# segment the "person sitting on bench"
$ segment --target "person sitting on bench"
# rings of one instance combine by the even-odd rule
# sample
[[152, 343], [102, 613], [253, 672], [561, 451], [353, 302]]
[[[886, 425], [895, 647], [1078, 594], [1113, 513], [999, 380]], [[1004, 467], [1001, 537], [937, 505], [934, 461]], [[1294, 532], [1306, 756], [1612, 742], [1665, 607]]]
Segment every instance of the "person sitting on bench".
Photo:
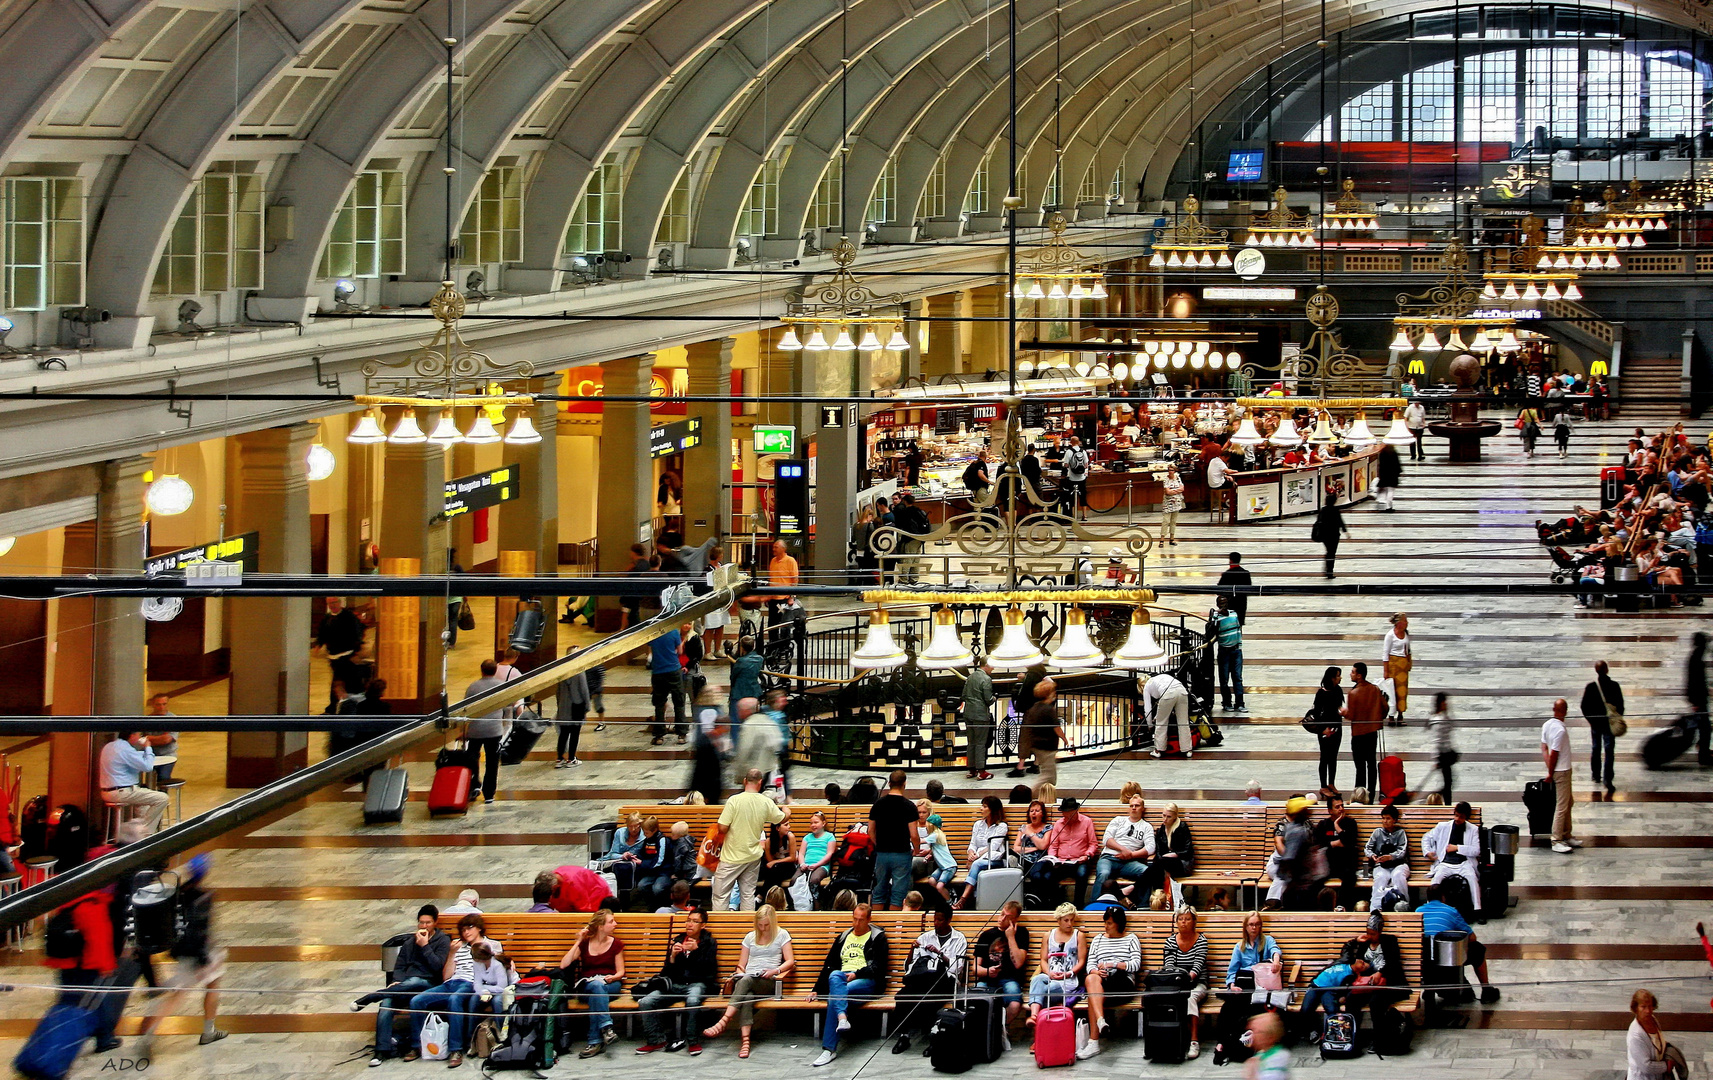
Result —
[[898, 1022], [899, 1033], [893, 1049], [893, 1054], [902, 1054], [910, 1049], [913, 1035], [921, 1035], [962, 982], [968, 949], [967, 938], [952, 927], [950, 907], [936, 907], [932, 917], [932, 926], [917, 938], [905, 963], [899, 999], [905, 1005], [903, 1017]]
[[1421, 845], [1422, 853], [1431, 863], [1430, 884], [1437, 884], [1450, 875], [1460, 876], [1467, 881], [1474, 911], [1479, 912], [1482, 907], [1479, 868], [1483, 847], [1479, 827], [1471, 823], [1472, 807], [1468, 802], [1458, 802], [1454, 808], [1451, 821], [1438, 824], [1424, 835]]
[[1090, 874], [1098, 847], [1093, 820], [1080, 812], [1080, 802], [1068, 796], [1060, 804], [1061, 818], [1049, 835], [1046, 854], [1029, 866], [1028, 875], [1037, 892], [1056, 889], [1058, 882], [1067, 876], [1075, 876], [1076, 905], [1080, 906], [1084, 903]]
[[851, 1003], [869, 1000], [883, 993], [890, 962], [890, 943], [882, 929], [870, 925], [870, 904], [860, 902], [851, 911], [851, 926], [836, 937], [826, 955], [820, 975], [806, 999], [812, 1003], [825, 993], [827, 1004], [822, 1033], [822, 1052], [811, 1064], [821, 1068], [836, 1059], [840, 1036], [851, 1028], [848, 1013]]
[[[1422, 931], [1425, 943], [1431, 943], [1438, 933], [1453, 932], [1467, 934], [1467, 963], [1475, 972], [1482, 986], [1480, 999], [1483, 1004], [1494, 1004], [1501, 998], [1500, 990], [1490, 982], [1486, 961], [1486, 950], [1468, 923], [1455, 908], [1443, 901], [1444, 885], [1436, 882], [1428, 887], [1428, 901], [1417, 910], [1422, 918]], [[1432, 965], [1431, 945], [1424, 952], [1423, 968]]]

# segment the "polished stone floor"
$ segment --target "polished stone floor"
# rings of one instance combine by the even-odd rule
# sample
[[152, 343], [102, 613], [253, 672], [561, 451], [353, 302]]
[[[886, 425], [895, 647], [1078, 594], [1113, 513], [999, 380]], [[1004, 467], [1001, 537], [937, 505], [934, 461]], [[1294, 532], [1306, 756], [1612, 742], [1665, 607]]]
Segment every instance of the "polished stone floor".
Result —
[[[1416, 643], [1411, 716], [1421, 719], [1436, 691], [1448, 692], [1459, 720], [1457, 794], [1482, 803], [1487, 822], [1522, 821], [1521, 785], [1540, 774], [1538, 727], [1558, 696], [1576, 703], [1594, 660], [1607, 659], [1629, 698], [1632, 734], [1619, 742], [1616, 799], [1597, 798], [1586, 784], [1587, 727], [1574, 720], [1578, 832], [1589, 846], [1569, 857], [1530, 847], [1518, 856], [1516, 910], [1480, 929], [1507, 997], [1464, 1030], [1423, 1030], [1407, 1061], [1327, 1063], [1299, 1048], [1298, 1072], [1360, 1078], [1403, 1069], [1415, 1076], [1600, 1080], [1623, 1076], [1623, 1012], [1634, 987], [1653, 988], [1676, 1041], [1702, 1072], [1710, 1059], [1709, 972], [1692, 930], [1713, 908], [1713, 788], [1690, 761], [1653, 773], [1639, 762], [1640, 739], [1685, 709], [1681, 690], [1688, 635], [1710, 624], [1706, 607], [1623, 613], [1577, 609], [1568, 598], [1540, 596], [1408, 597], [1356, 595], [1254, 599], [1245, 642], [1249, 714], [1225, 718], [1226, 744], [1182, 762], [1108, 758], [1061, 765], [1061, 790], [1111, 796], [1125, 780], [1141, 781], [1152, 800], [1236, 797], [1252, 777], [1274, 798], [1314, 785], [1314, 749], [1298, 725], [1323, 665], [1376, 660], [1390, 613], [1408, 610]], [[236, 951], [226, 979], [231, 1039], [199, 1049], [188, 1014], [158, 1044], [155, 1065], [175, 1076], [303, 1077], [359, 1069], [372, 1013], [352, 1016], [344, 1003], [376, 979], [376, 942], [405, 926], [418, 903], [449, 900], [466, 884], [484, 892], [489, 910], [523, 910], [532, 873], [582, 856], [582, 830], [621, 803], [680, 794], [690, 767], [677, 746], [650, 747], [645, 730], [646, 679], [640, 668], [613, 669], [607, 731], [584, 730], [582, 770], [553, 770], [549, 754], [504, 771], [502, 798], [462, 819], [430, 820], [415, 801], [403, 827], [363, 828], [356, 792], [331, 792], [264, 826], [216, 845], [221, 935]], [[1544, 583], [1550, 564], [1534, 538], [1533, 521], [1597, 502], [1597, 468], [1616, 459], [1632, 424], [1579, 426], [1567, 461], [1547, 453], [1525, 460], [1513, 437], [1494, 439], [1482, 464], [1450, 465], [1437, 439], [1427, 464], [1408, 463], [1395, 513], [1356, 509], [1338, 563], [1339, 583]], [[715, 1044], [693, 1064], [671, 1058], [636, 1059], [625, 1041], [606, 1059], [560, 1064], [558, 1075], [656, 1077], [688, 1066], [713, 1079], [762, 1075], [928, 1078], [926, 1060], [859, 1037], [831, 1068], [808, 1069], [817, 1047], [804, 1026], [764, 1032], [750, 1061], [738, 1062], [732, 1042]], [[1166, 586], [1211, 583], [1237, 548], [1259, 583], [1319, 583], [1321, 557], [1305, 519], [1241, 526], [1211, 525], [1190, 511], [1180, 526], [1181, 544], [1149, 559], [1149, 581]], [[1074, 1068], [1081, 1077], [1221, 1074], [1209, 1058], [1176, 1067], [1149, 1067], [1138, 1044], [1114, 1042], [1106, 1054]], [[1412, 786], [1429, 786], [1428, 736], [1419, 724], [1385, 732], [1387, 750], [1403, 754]], [[17, 1036], [43, 1007], [43, 991], [23, 988], [0, 997], [0, 1033]], [[0, 978], [24, 986], [42, 981], [38, 954], [26, 951], [0, 970]], [[79, 1078], [118, 1071], [127, 1049], [81, 1062]], [[1012, 781], [968, 784], [955, 772], [942, 778], [965, 796], [1005, 790]], [[801, 792], [850, 777], [799, 768], [792, 774]], [[426, 1074], [442, 1065], [393, 1063], [375, 1071], [388, 1077]], [[199, 806], [224, 798], [216, 770], [206, 767]], [[419, 799], [432, 767], [421, 760], [410, 766]], [[1016, 1049], [1001, 1068], [1030, 1069], [1026, 1048]], [[1185, 610], [1205, 611], [1206, 596], [1171, 600]], [[218, 737], [209, 737], [202, 757], [219, 761]]]

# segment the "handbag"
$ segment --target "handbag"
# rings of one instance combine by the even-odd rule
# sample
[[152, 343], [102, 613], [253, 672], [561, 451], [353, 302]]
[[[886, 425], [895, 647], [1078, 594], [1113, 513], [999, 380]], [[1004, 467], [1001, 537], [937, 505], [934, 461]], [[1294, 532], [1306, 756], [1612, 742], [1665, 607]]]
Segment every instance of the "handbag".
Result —
[[1627, 723], [1622, 713], [1612, 708], [1606, 701], [1603, 690], [1597, 678], [1594, 682], [1606, 712], [1608, 727], [1612, 737], [1623, 737], [1627, 732]]
[[463, 631], [473, 631], [476, 627], [476, 621], [472, 610], [467, 601], [461, 601], [457, 622], [458, 628]]

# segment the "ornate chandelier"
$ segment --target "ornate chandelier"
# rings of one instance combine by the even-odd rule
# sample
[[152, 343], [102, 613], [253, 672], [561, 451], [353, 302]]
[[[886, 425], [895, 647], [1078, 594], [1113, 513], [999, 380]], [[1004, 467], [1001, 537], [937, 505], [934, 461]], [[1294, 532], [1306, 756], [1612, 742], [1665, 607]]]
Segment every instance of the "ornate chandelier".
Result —
[[1062, 214], [1055, 211], [1046, 223], [1051, 235], [1047, 242], [1030, 253], [1026, 260], [1020, 260], [1011, 295], [1019, 299], [1104, 299], [1107, 295], [1103, 273], [1091, 260], [1069, 245], [1065, 238], [1067, 224]]
[[857, 257], [857, 246], [847, 237], [842, 237], [831, 253], [836, 269], [828, 282], [808, 285], [800, 299], [788, 301], [783, 321], [789, 324], [777, 347], [783, 351], [859, 350], [864, 352], [905, 351], [910, 347], [903, 332], [907, 303], [901, 295], [879, 295], [858, 280], [850, 269]]
[[1201, 205], [1197, 196], [1189, 195], [1184, 199], [1181, 212], [1171, 226], [1158, 230], [1153, 253], [1149, 261], [1150, 267], [1171, 269], [1231, 267], [1228, 230], [1211, 229], [1203, 223], [1199, 213]]

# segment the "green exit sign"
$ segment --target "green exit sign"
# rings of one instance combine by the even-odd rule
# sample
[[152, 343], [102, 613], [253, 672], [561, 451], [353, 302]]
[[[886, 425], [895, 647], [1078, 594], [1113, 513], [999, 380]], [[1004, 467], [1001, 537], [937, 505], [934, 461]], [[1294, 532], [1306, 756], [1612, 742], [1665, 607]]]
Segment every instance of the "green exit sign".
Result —
[[794, 426], [755, 426], [753, 430], [753, 448], [756, 453], [794, 455], [796, 448], [796, 430]]

